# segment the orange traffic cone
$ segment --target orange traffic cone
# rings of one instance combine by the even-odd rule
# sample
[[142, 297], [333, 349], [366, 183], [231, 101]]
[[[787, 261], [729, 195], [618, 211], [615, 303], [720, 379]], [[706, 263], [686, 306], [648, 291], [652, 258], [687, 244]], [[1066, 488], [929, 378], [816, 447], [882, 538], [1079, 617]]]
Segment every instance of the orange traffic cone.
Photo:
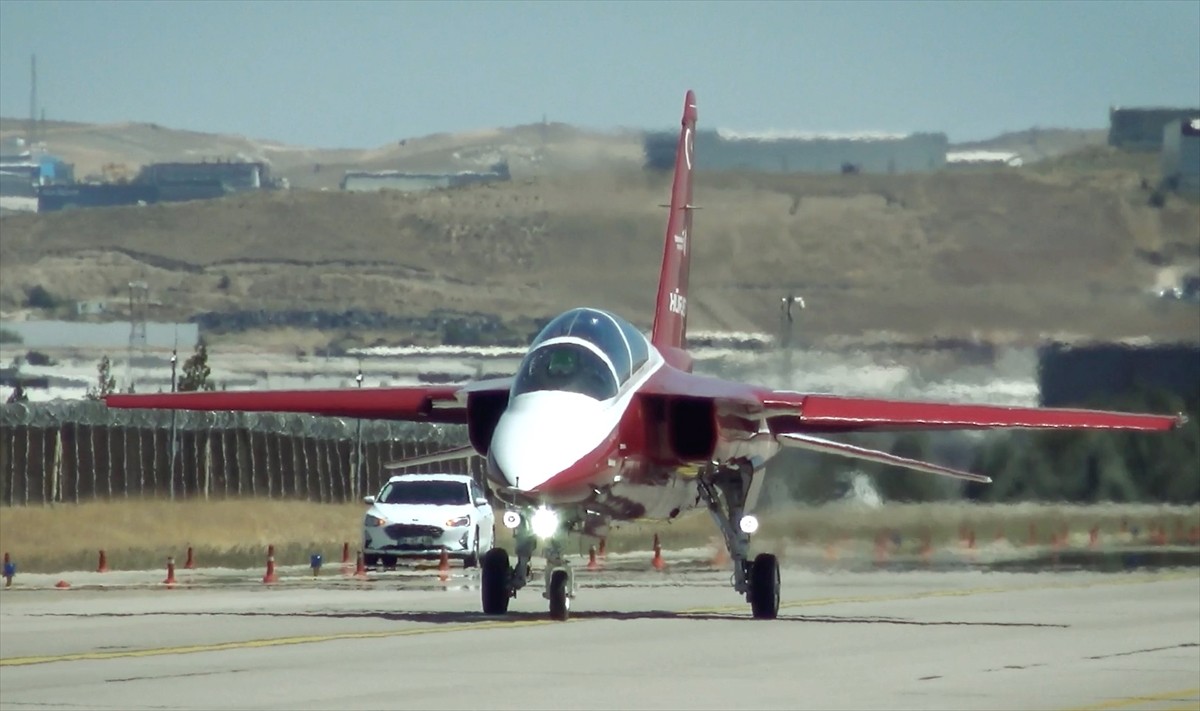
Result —
[[12, 584], [12, 580], [15, 574], [16, 566], [12, 563], [10, 555], [8, 552], [4, 552], [3, 557], [3, 566], [4, 588], [10, 588]]
[[341, 570], [344, 575], [348, 575], [351, 574], [351, 566], [349, 546], [349, 542], [344, 542], [343, 546], [341, 564]]
[[594, 545], [589, 547], [589, 559], [587, 565], [587, 570], [591, 570], [594, 571], [599, 569], [599, 565], [597, 559], [596, 547]]
[[167, 577], [162, 583], [169, 586], [174, 585], [177, 583], [175, 575], [175, 565], [173, 557], [168, 557], [167, 562]]
[[719, 538], [713, 538], [714, 555], [709, 564], [715, 568], [723, 568], [728, 566], [731, 562], [724, 541]]
[[366, 576], [365, 562], [364, 555], [360, 549], [357, 554], [355, 570], [353, 574], [353, 577], [365, 580]]
[[444, 582], [449, 579], [449, 561], [448, 554], [445, 548], [442, 548], [438, 567], [439, 577], [440, 581]]
[[606, 559], [606, 538], [601, 538], [599, 544], [598, 555], [599, 559], [603, 560]]
[[60, 589], [66, 589], [70, 588], [70, 584], [64, 580], [60, 580], [55, 584], [55, 588]]
[[1094, 548], [1098, 547], [1099, 525], [1093, 525], [1089, 532], [1089, 547]]
[[264, 576], [262, 580], [263, 584], [272, 584], [278, 582], [278, 576], [275, 569], [274, 548], [272, 544], [268, 549], [267, 568]]
[[106, 553], [103, 549], [99, 551], [99, 557], [97, 571], [95, 572], [101, 573], [108, 572], [109, 568], [107, 562]]
[[878, 532], [875, 538], [874, 560], [877, 566], [886, 564], [888, 558], [887, 541], [885, 532]]
[[925, 565], [929, 565], [931, 563], [932, 553], [931, 534], [927, 529], [922, 533], [921, 544], [919, 555], [922, 561]]
[[665, 568], [665, 563], [662, 557], [660, 540], [657, 532], [654, 536], [653, 543], [654, 556], [652, 562], [654, 568], [660, 571]]
[[187, 554], [185, 563], [184, 568], [190, 570], [195, 568], [194, 556], [193, 547], [189, 546], [187, 549]]

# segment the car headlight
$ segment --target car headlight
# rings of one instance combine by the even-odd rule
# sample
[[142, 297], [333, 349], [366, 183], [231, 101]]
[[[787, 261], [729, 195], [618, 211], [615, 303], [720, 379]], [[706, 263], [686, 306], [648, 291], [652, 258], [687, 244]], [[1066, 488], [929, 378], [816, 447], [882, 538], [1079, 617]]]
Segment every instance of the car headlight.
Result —
[[447, 520], [445, 523], [445, 528], [453, 528], [469, 526], [470, 522], [470, 517], [469, 516], [463, 516]]
[[364, 521], [364, 525], [368, 527], [379, 527], [387, 524], [387, 520], [370, 514], [367, 514]]

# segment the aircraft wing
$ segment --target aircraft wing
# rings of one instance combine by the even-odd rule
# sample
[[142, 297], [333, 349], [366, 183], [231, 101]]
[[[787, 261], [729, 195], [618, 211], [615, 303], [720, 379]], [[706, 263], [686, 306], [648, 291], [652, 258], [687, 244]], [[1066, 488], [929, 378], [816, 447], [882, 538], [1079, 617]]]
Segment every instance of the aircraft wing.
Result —
[[465, 386], [416, 386], [278, 391], [205, 391], [182, 393], [138, 394], [113, 394], [105, 397], [106, 406], [113, 408], [303, 413], [326, 416], [457, 424], [466, 423], [467, 395]]
[[1080, 429], [1165, 431], [1181, 426], [1187, 419], [1182, 415], [1159, 415], [1079, 409], [1022, 407], [894, 400], [797, 393], [785, 391], [759, 391], [759, 402], [768, 415], [773, 432], [853, 432], [866, 431], [1016, 428], [1025, 429]]
[[740, 417], [761, 420], [781, 445], [896, 466], [923, 472], [983, 483], [991, 481], [985, 476], [815, 436], [819, 434], [876, 431], [1015, 428], [1030, 429], [1083, 429], [1165, 431], [1181, 426], [1187, 417], [1076, 409], [1021, 407], [894, 400], [765, 390], [742, 384], [680, 371], [670, 371], [652, 379], [644, 390], [649, 395], [710, 400]]

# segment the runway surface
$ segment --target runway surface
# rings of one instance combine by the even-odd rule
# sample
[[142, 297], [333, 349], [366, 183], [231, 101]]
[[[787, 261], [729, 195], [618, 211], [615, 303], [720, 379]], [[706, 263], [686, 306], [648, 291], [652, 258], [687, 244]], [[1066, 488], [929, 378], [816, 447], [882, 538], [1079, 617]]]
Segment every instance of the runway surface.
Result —
[[473, 708], [550, 709], [616, 708], [1025, 709], [1200, 709], [1200, 571], [1185, 568], [1143, 572], [826, 571], [787, 566], [783, 572], [783, 606], [778, 621], [752, 620], [747, 605], [728, 587], [728, 573], [678, 563], [659, 573], [642, 562], [613, 562], [605, 572], [580, 571], [580, 591], [568, 623], [548, 621], [540, 584], [521, 591], [506, 618], [479, 614], [478, 579], [456, 568], [444, 583], [432, 569], [374, 574], [364, 581], [325, 572], [317, 581], [292, 568], [278, 585], [263, 585], [253, 571], [188, 572], [174, 589], [138, 583], [137, 573], [106, 578], [102, 588], [90, 577], [68, 591], [36, 586], [0, 593], [0, 709], [266, 709]]

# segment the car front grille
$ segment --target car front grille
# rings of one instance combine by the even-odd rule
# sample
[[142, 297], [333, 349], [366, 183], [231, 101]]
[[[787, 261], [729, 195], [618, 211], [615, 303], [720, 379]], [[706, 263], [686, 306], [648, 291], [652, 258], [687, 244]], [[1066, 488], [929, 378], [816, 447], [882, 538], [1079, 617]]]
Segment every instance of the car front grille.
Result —
[[386, 534], [393, 539], [397, 539], [426, 536], [435, 538], [439, 537], [443, 534], [444, 529], [437, 526], [413, 524], [393, 524], [388, 526], [384, 529]]

